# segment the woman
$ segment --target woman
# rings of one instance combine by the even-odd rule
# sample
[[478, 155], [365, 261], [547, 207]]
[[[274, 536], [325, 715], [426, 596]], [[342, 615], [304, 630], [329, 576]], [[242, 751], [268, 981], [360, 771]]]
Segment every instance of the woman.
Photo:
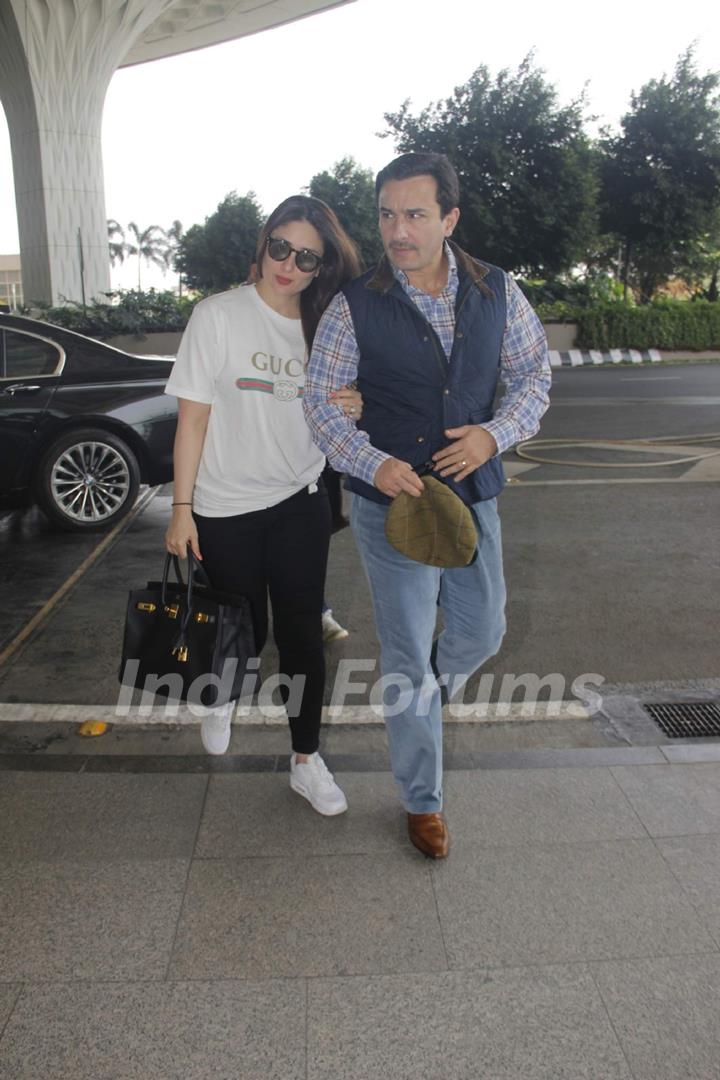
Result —
[[[361, 271], [357, 251], [328, 206], [315, 198], [294, 195], [275, 208], [261, 232], [256, 252], [257, 280], [252, 284], [210, 297], [197, 304], [184, 335], [166, 392], [178, 397], [178, 423], [174, 454], [174, 493], [172, 519], [166, 534], [167, 551], [184, 557], [188, 544], [203, 563], [214, 588], [247, 596], [251, 604], [258, 652], [264, 647], [268, 629], [267, 601], [269, 596], [281, 673], [305, 680], [298, 714], [289, 716], [292, 744], [290, 784], [321, 814], [339, 814], [348, 808], [345, 798], [317, 752], [325, 676], [321, 615], [331, 524], [330, 508], [321, 478], [325, 458], [312, 441], [302, 413], [305, 358], [321, 315], [338, 288]], [[228, 748], [233, 702], [202, 720], [201, 737], [208, 753], [222, 753]], [[332, 399], [350, 415], [358, 415], [359, 394], [341, 387]]]

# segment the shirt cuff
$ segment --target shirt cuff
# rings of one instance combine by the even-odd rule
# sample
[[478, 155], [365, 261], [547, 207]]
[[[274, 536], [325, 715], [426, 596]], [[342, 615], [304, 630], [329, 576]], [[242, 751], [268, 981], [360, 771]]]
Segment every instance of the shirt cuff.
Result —
[[522, 440], [522, 435], [514, 421], [508, 418], [502, 419], [494, 419], [479, 425], [493, 436], [497, 445], [497, 454], [501, 454]]
[[391, 456], [365, 443], [354, 459], [351, 474], [357, 478], [374, 487], [374, 478], [378, 468]]

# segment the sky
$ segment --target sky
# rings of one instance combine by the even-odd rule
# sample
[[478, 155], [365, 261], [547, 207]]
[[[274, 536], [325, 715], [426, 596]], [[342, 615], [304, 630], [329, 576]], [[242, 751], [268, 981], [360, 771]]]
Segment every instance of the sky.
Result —
[[[588, 113], [597, 117], [590, 130], [603, 124], [617, 127], [632, 94], [650, 79], [671, 73], [679, 54], [694, 42], [699, 69], [720, 71], [720, 3], [608, 0], [593, 4], [555, 0], [486, 4], [476, 0], [358, 0], [346, 6], [234, 42], [116, 71], [107, 92], [102, 131], [107, 216], [119, 221], [167, 227], [178, 218], [186, 228], [205, 219], [229, 191], [255, 191], [265, 211], [308, 184], [312, 176], [348, 154], [375, 172], [394, 156], [393, 140], [377, 137], [386, 127], [383, 116], [410, 98], [414, 112], [448, 95], [482, 63], [492, 70], [514, 69], [531, 50], [564, 104], [578, 97], [586, 86]], [[4, 113], [0, 110], [0, 254], [19, 251], [9, 138]], [[113, 287], [133, 287], [137, 281], [136, 259], [113, 271]], [[170, 286], [173, 278], [143, 268], [143, 285]]]

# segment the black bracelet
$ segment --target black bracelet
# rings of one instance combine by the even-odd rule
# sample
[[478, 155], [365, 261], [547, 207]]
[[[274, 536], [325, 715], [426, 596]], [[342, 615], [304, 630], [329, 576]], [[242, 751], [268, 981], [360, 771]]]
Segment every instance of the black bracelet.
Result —
[[172, 502], [171, 506], [193, 506], [192, 502]]

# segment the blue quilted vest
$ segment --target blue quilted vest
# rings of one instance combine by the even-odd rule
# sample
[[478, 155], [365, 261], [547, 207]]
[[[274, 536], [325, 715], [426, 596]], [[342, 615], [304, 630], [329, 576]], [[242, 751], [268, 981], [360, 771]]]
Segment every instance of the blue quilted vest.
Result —
[[[357, 383], [363, 398], [363, 414], [358, 426], [368, 433], [371, 445], [414, 466], [422, 465], [438, 450], [453, 442], [444, 435], [445, 429], [468, 424], [480, 424], [491, 419], [499, 373], [501, 348], [506, 322], [506, 292], [504, 271], [477, 261], [452, 244], [457, 261], [459, 281], [455, 312], [455, 335], [449, 362], [437, 334], [398, 282], [386, 258], [379, 265], [342, 289], [349, 304], [360, 354]], [[497, 496], [505, 482], [499, 454], [457, 484], [451, 477], [441, 478], [468, 504]], [[353, 492], [382, 504], [393, 501], [373, 486], [348, 475], [345, 485]]]

